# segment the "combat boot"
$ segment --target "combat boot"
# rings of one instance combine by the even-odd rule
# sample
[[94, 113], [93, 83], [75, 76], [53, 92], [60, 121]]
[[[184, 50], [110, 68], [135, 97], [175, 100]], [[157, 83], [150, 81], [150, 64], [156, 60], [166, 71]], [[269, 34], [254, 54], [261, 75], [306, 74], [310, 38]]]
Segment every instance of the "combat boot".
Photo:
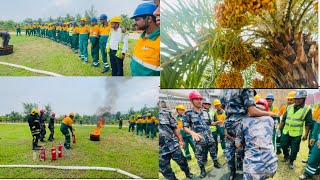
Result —
[[186, 177], [190, 179], [193, 179], [194, 176], [191, 172], [190, 174], [190, 170], [187, 170], [185, 173]]
[[201, 170], [200, 177], [201, 178], [205, 178], [206, 176], [206, 172], [205, 167], [201, 167], [200, 170]]
[[290, 169], [294, 169], [294, 167], [293, 162], [295, 161], [290, 160], [289, 167]]
[[33, 143], [33, 147], [32, 150], [40, 150], [40, 146], [39, 146], [35, 143]]
[[214, 162], [214, 167], [218, 169], [222, 168], [221, 164], [216, 160], [212, 162]]

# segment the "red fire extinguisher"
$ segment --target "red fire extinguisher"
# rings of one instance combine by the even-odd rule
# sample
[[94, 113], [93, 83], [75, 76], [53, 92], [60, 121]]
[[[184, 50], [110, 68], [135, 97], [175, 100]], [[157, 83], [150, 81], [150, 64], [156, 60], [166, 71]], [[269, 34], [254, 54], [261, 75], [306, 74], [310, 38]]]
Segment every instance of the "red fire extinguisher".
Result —
[[57, 148], [53, 147], [51, 149], [51, 154], [52, 160], [56, 160], [56, 149]]
[[72, 134], [73, 142], [74, 145], [76, 142], [76, 138], [75, 134]]
[[45, 152], [45, 148], [42, 146], [40, 149], [40, 159], [41, 161], [45, 161], [46, 157]]
[[58, 147], [58, 158], [62, 158], [62, 149], [64, 147], [60, 144]]

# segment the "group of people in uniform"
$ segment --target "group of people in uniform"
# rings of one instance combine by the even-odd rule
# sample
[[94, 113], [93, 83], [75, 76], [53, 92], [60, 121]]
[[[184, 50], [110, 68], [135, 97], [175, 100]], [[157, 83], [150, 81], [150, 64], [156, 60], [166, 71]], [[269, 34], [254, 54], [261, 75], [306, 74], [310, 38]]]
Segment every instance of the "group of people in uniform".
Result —
[[[91, 50], [92, 62], [91, 66], [96, 67], [100, 67], [99, 54], [100, 50], [104, 67], [101, 73], [109, 72], [110, 68], [107, 58], [107, 53], [109, 56], [111, 67], [112, 76], [123, 76], [123, 62], [128, 51], [128, 41], [129, 35], [126, 29], [121, 27], [122, 21], [121, 17], [117, 16], [113, 17], [109, 22], [106, 14], [101, 14], [99, 19], [100, 21], [100, 25], [98, 25], [98, 18], [92, 17], [90, 26], [86, 24], [87, 20], [85, 17], [81, 18], [80, 25], [76, 21], [63, 23], [61, 22], [36, 24], [38, 23], [28, 24], [25, 27], [27, 36], [36, 36], [51, 39], [59, 43], [69, 46], [76, 55], [80, 49], [79, 57], [86, 65], [88, 62], [88, 41], [91, 45]], [[160, 19], [159, 0], [155, 0], [155, 2], [141, 3], [136, 9], [131, 19], [133, 19], [137, 29], [143, 31], [137, 42], [132, 55], [132, 59], [130, 65], [132, 76], [159, 76], [160, 74]], [[19, 24], [16, 25], [17, 35], [21, 33], [21, 28]]]
[[[44, 110], [33, 109], [28, 117], [28, 122], [31, 133], [33, 138], [32, 143], [32, 150], [39, 150], [41, 146], [38, 145], [38, 141], [45, 142], [46, 128], [46, 122], [47, 118], [45, 114]], [[65, 137], [64, 147], [67, 149], [70, 149], [71, 142], [70, 131], [72, 135], [73, 134], [75, 129], [71, 127], [73, 123], [72, 119], [73, 119], [75, 115], [72, 111], [69, 115], [69, 116], [65, 115], [65, 117], [62, 121], [61, 123], [60, 130]], [[54, 113], [53, 112], [49, 118], [48, 127], [50, 131], [50, 135], [49, 136], [48, 141], [53, 141], [54, 139], [54, 130], [55, 118], [56, 114]]]
[[129, 120], [129, 128], [128, 132], [136, 133], [136, 135], [143, 136], [144, 136], [153, 140], [157, 135], [158, 129], [158, 125], [159, 121], [157, 120], [156, 116], [152, 116], [150, 112], [145, 115], [138, 114], [136, 117], [133, 115], [131, 116]]
[[289, 161], [288, 165], [289, 169], [294, 169], [294, 163], [300, 148], [300, 142], [309, 139], [309, 154], [305, 171], [299, 178], [302, 179], [307, 179], [319, 171], [320, 163], [320, 144], [319, 139], [320, 109], [319, 104], [312, 114], [311, 106], [304, 103], [307, 97], [307, 90], [302, 90], [290, 92], [287, 97], [288, 103], [279, 110], [273, 104], [276, 99], [273, 94], [268, 94], [265, 98], [261, 98], [254, 89], [224, 89], [221, 94], [220, 97], [213, 102], [215, 110], [211, 109], [211, 103], [208, 98], [203, 98], [199, 92], [193, 91], [189, 94], [189, 98], [192, 108], [188, 110], [182, 105], [176, 106], [175, 111], [176, 117], [173, 117], [172, 112], [166, 105], [164, 101], [159, 104], [160, 109], [159, 116], [159, 170], [166, 179], [177, 179], [171, 167], [170, 162], [171, 159], [175, 161], [185, 173], [186, 177], [190, 179], [194, 177], [189, 168], [188, 161], [192, 158], [188, 147], [192, 148], [198, 163], [200, 170], [200, 178], [206, 177], [206, 171], [205, 166], [209, 152], [215, 168], [222, 168], [217, 159], [218, 143], [220, 140], [222, 149], [227, 161], [230, 172], [229, 179], [231, 180], [235, 179], [237, 169], [243, 171], [243, 179], [265, 179], [273, 177], [277, 171], [278, 163], [278, 155], [284, 153], [283, 163]]

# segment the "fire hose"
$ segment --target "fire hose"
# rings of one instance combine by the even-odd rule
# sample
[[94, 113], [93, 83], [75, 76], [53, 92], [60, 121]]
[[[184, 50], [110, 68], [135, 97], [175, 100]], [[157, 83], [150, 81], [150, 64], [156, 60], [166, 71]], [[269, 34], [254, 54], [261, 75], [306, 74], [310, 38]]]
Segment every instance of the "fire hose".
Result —
[[80, 166], [57, 166], [39, 165], [0, 165], [0, 168], [36, 168], [53, 169], [70, 170], [96, 170], [111, 171], [119, 173], [130, 177], [134, 179], [142, 179], [141, 177], [137, 176], [122, 170], [117, 168], [101, 167]]
[[0, 64], [14, 67], [24, 69], [28, 71], [30, 71], [36, 73], [45, 74], [50, 76], [61, 77], [62, 75], [47, 71], [34, 69], [24, 66], [10, 63], [4, 62], [0, 62]]

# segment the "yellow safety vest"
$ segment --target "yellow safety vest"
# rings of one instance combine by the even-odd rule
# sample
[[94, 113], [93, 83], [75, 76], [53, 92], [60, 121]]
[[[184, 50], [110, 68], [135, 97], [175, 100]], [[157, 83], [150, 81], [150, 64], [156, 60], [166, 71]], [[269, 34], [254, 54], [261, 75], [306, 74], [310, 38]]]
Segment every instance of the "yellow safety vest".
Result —
[[289, 105], [291, 106], [288, 106], [286, 122], [283, 130], [283, 134], [288, 134], [288, 132], [290, 136], [293, 137], [301, 136], [303, 132], [304, 120], [307, 113], [311, 108], [309, 105], [304, 105], [304, 107], [299, 109], [299, 110], [294, 113], [294, 105]]
[[[116, 55], [116, 57], [120, 58], [120, 57], [122, 53], [124, 42], [124, 36], [129, 34], [126, 32], [127, 33], [123, 33], [121, 32], [120, 41], [118, 45], [118, 49]], [[114, 31], [114, 29], [111, 29], [109, 36], [107, 50], [107, 52], [110, 52], [110, 40]], [[121, 28], [119, 26], [119, 30], [121, 31]]]

